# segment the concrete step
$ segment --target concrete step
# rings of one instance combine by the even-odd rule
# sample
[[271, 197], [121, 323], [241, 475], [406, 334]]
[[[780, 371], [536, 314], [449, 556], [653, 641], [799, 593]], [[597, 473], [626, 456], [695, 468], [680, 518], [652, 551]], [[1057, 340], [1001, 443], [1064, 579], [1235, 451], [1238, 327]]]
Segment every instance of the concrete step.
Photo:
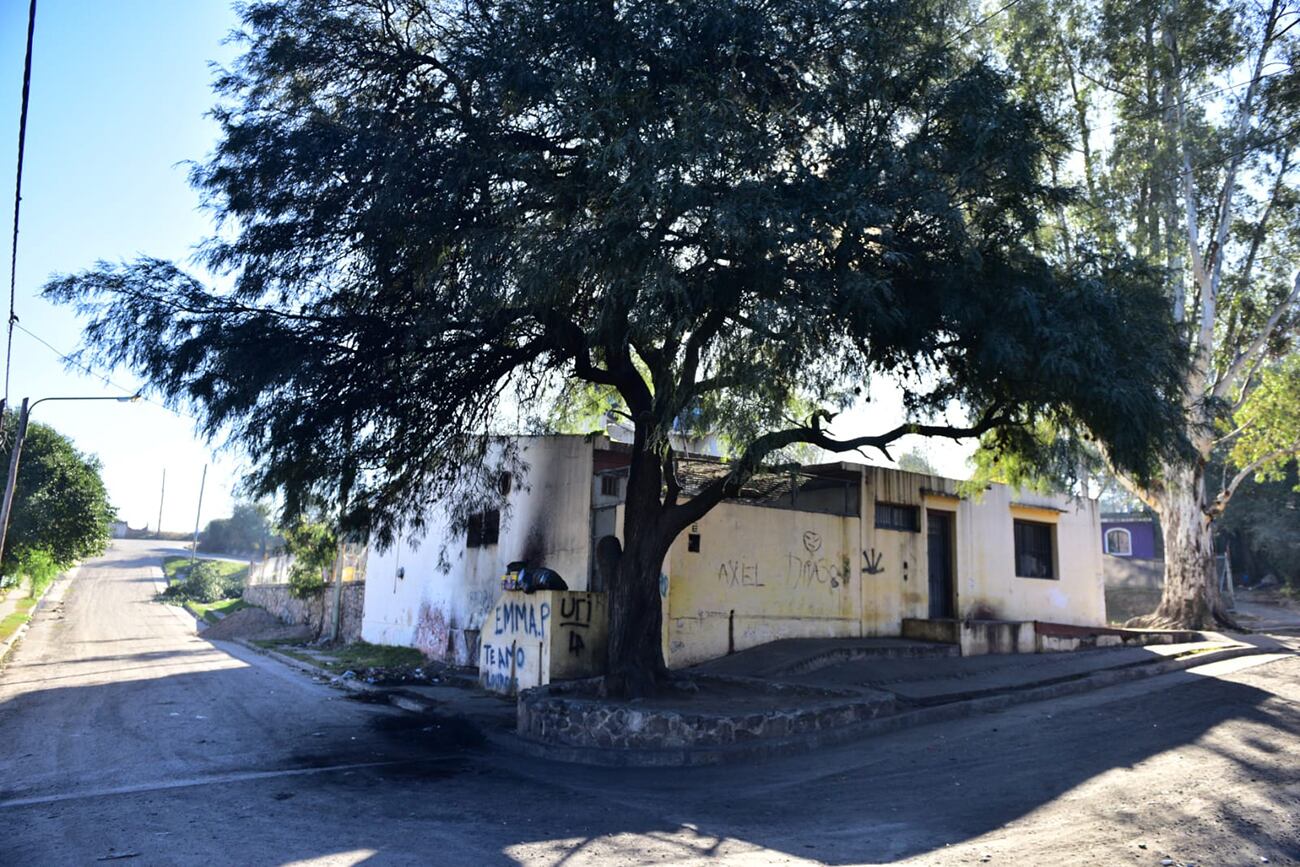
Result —
[[690, 670], [706, 674], [766, 678], [806, 673], [828, 666], [850, 661], [869, 659], [936, 658], [960, 656], [959, 647], [950, 644], [891, 638], [811, 639], [783, 639], [754, 647], [695, 666]]

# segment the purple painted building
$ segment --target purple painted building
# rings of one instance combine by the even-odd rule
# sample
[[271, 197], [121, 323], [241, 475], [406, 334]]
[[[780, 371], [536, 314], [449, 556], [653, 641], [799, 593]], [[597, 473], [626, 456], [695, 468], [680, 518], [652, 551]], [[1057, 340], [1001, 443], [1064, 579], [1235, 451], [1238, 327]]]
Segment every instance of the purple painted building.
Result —
[[1102, 536], [1103, 552], [1112, 556], [1131, 557], [1135, 559], [1163, 559], [1163, 546], [1154, 517], [1147, 513], [1104, 513], [1100, 519]]
[[1152, 514], [1140, 512], [1103, 513], [1100, 520], [1103, 552], [1103, 569], [1107, 586], [1136, 586], [1159, 587], [1163, 579], [1163, 542], [1158, 524]]

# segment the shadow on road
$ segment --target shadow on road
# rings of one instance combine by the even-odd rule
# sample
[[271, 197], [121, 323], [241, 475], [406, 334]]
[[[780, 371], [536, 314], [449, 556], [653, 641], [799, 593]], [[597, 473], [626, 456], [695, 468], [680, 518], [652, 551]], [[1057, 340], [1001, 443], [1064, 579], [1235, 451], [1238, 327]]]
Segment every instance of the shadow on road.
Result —
[[[30, 743], [35, 723], [89, 710], [104, 725], [99, 765], [130, 771], [107, 774], [105, 781], [195, 778], [194, 785], [158, 793], [103, 794], [93, 800], [100, 823], [119, 806], [126, 829], [141, 804], [166, 803], [170, 822], [203, 812], [240, 814], [239, 832], [224, 842], [230, 863], [287, 863], [346, 852], [372, 853], [377, 862], [431, 854], [430, 839], [455, 848], [444, 864], [524, 857], [553, 863], [565, 858], [699, 860], [756, 847], [833, 864], [884, 862], [925, 854], [996, 831], [1106, 773], [1127, 773], [1168, 751], [1193, 747], [1226, 760], [1283, 809], [1292, 809], [1296, 768], [1276, 763], [1277, 751], [1300, 737], [1300, 708], [1250, 685], [1207, 679], [1155, 693], [1146, 701], [1118, 700], [1056, 713], [1057, 703], [1028, 706], [1015, 713], [922, 728], [767, 764], [698, 769], [621, 771], [540, 762], [483, 747], [471, 726], [455, 718], [400, 716], [364, 707], [323, 721], [319, 707], [304, 713], [296, 688], [282, 686], [267, 696], [267, 673], [244, 665], [156, 678], [25, 692], [0, 705], [0, 741], [25, 744], [24, 752], [60, 749], [55, 727], [43, 743]], [[1227, 803], [1222, 818], [1244, 842], [1270, 852], [1295, 847], [1294, 828], [1264, 825]], [[10, 764], [0, 802], [50, 791], [25, 786], [19, 765]], [[1102, 822], [1124, 820], [1119, 806], [1090, 800], [1085, 806]], [[1229, 722], [1243, 735], [1206, 741], [1207, 732]], [[270, 776], [204, 784], [231, 772], [270, 772]], [[110, 657], [123, 664], [160, 658], [153, 653]], [[1194, 805], [1166, 821], [1199, 821]], [[22, 830], [17, 852], [28, 852], [29, 830]], [[74, 816], [81, 802], [68, 802], [60, 814]], [[13, 823], [18, 828], [40, 820], [34, 814]], [[0, 814], [23, 809], [0, 804]], [[274, 776], [300, 770], [310, 776]], [[312, 833], [292, 833], [300, 823]]]

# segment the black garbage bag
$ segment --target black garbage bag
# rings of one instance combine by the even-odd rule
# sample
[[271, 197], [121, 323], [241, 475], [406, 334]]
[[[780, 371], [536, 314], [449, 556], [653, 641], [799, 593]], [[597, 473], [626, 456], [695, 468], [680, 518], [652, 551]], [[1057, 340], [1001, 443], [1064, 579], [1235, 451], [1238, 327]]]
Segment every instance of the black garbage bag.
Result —
[[568, 590], [567, 584], [561, 576], [553, 570], [543, 567], [526, 567], [520, 571], [518, 581], [520, 590], [528, 594], [541, 590]]

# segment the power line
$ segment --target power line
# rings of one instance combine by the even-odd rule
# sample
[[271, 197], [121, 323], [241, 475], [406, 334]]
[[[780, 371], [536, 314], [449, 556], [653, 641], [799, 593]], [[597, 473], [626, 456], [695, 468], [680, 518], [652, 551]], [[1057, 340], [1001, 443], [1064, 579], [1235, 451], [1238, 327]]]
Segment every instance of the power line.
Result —
[[[136, 396], [139, 391], [126, 388], [110, 380], [107, 376], [97, 372], [69, 355], [64, 353], [20, 323], [15, 322], [15, 327], [48, 349], [65, 362], [83, 371], [90, 376], [99, 380], [109, 387], [122, 392], [126, 395]], [[181, 418], [186, 418], [183, 414], [163, 404], [149, 398], [140, 395], [140, 399], [165, 410]]]
[[16, 272], [23, 165], [25, 148], [25, 138], [28, 112], [35, 22], [37, 0], [31, 0], [30, 5], [20, 111], [12, 243], [8, 327], [5, 366], [4, 402], [7, 406], [12, 358], [12, 344], [13, 332], [17, 319], [15, 311], [16, 289]]

